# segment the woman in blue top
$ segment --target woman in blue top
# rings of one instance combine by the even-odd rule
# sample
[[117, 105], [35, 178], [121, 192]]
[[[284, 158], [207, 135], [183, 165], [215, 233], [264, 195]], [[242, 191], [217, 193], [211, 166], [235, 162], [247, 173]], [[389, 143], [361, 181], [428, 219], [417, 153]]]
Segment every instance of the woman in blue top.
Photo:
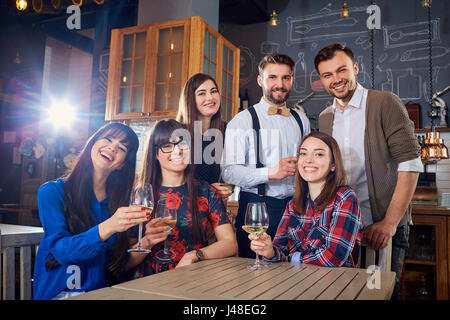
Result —
[[36, 257], [33, 288], [34, 299], [58, 299], [107, 286], [119, 280], [120, 275], [126, 266], [127, 260], [128, 237], [125, 231], [135, 225], [148, 220], [146, 213], [137, 206], [128, 206], [135, 175], [136, 157], [139, 142], [135, 133], [128, 126], [118, 123], [112, 123], [102, 127], [87, 141], [74, 165], [65, 177], [43, 184], [38, 191], [38, 206], [41, 222], [44, 229], [44, 235]]

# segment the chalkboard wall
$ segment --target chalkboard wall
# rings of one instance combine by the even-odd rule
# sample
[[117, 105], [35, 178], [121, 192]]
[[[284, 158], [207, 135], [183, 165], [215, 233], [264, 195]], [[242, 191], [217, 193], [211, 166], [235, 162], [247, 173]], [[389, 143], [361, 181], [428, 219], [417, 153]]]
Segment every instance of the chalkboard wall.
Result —
[[[322, 47], [335, 42], [343, 43], [352, 48], [359, 66], [358, 82], [366, 88], [372, 88], [372, 79], [374, 79], [374, 89], [390, 91], [398, 95], [404, 103], [417, 103], [421, 105], [422, 128], [430, 125], [430, 119], [426, 116], [429, 110], [430, 84], [428, 37], [428, 10], [422, 7], [420, 0], [393, 0], [373, 1], [379, 6], [381, 19], [380, 29], [374, 29], [372, 64], [372, 46], [367, 21], [370, 15], [366, 8], [372, 4], [369, 0], [347, 0], [350, 17], [343, 20], [340, 16], [342, 1], [306, 0], [269, 0], [269, 10], [277, 10], [280, 23], [277, 27], [271, 27], [266, 23], [243, 25], [220, 23], [219, 30], [224, 36], [241, 49], [241, 69], [240, 92], [248, 89], [251, 104], [258, 102], [261, 96], [261, 90], [256, 83], [258, 61], [266, 54], [276, 52], [288, 54], [296, 63], [293, 89], [287, 104], [292, 105], [313, 91], [315, 95], [302, 105], [309, 116], [318, 115], [332, 100], [323, 88], [313, 62], [315, 55]], [[433, 0], [431, 11], [432, 68], [433, 93], [441, 90], [450, 84], [449, 0]], [[450, 91], [441, 96], [448, 105], [450, 98]], [[440, 124], [438, 118], [434, 124]]]

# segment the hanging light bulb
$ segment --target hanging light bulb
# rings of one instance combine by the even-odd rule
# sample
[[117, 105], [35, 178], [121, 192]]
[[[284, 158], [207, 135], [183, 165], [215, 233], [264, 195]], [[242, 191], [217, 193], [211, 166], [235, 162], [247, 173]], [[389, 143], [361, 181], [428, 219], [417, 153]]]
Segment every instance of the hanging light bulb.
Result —
[[[438, 112], [434, 109], [436, 100], [435, 100], [438, 96], [443, 94], [447, 90], [444, 90], [433, 95], [433, 87], [432, 72], [433, 68], [432, 63], [432, 50], [431, 27], [431, 0], [427, 1], [422, 1], [422, 5], [428, 8], [428, 43], [429, 57], [428, 55], [429, 63], [429, 77], [430, 105], [431, 109], [428, 114], [431, 120], [431, 125], [430, 132], [427, 132], [427, 137], [424, 141], [424, 143], [421, 148], [421, 156], [422, 162], [427, 163], [434, 163], [442, 159], [449, 159], [448, 150], [443, 141], [439, 136], [439, 132], [435, 131], [434, 119], [439, 116]], [[427, 2], [425, 6], [425, 2]]]
[[349, 12], [347, 4], [347, 1], [344, 0], [340, 13], [340, 16], [343, 18], [348, 18], [349, 16]]
[[22, 11], [26, 10], [27, 6], [27, 1], [25, 0], [16, 0], [16, 8], [20, 11]]
[[433, 0], [421, 0], [421, 3], [422, 7], [427, 8], [427, 7], [431, 7], [432, 1]]
[[276, 27], [279, 23], [279, 21], [277, 17], [277, 14], [275, 10], [273, 10], [273, 11], [270, 15], [270, 20], [269, 22], [272, 27]]

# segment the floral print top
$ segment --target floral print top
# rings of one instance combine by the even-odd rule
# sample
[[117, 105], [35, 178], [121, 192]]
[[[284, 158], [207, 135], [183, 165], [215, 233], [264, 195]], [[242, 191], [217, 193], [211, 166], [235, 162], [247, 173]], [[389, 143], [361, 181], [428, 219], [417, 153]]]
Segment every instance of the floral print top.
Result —
[[[187, 190], [187, 184], [177, 187], [161, 187], [159, 193], [159, 198], [166, 197], [166, 206], [177, 209], [177, 222], [171, 233], [167, 238], [167, 248], [173, 254], [172, 261], [166, 262], [159, 261], [156, 257], [157, 252], [164, 248], [164, 242], [155, 245], [142, 263], [135, 269], [133, 278], [137, 278], [168, 270], [175, 268], [186, 252], [201, 248], [208, 245], [207, 239], [204, 243], [194, 243], [192, 228], [192, 214], [188, 209], [188, 202], [191, 200]], [[197, 201], [202, 230], [206, 234], [207, 225], [209, 222], [214, 229], [220, 225], [230, 223], [224, 204], [219, 195], [211, 185], [204, 181], [200, 181], [194, 180], [194, 184], [198, 186], [198, 192]]]

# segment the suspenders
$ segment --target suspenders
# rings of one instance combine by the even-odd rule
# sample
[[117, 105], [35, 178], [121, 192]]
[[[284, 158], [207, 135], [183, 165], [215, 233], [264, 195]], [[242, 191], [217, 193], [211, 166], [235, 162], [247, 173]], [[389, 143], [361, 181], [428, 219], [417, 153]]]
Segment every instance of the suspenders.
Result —
[[[260, 137], [260, 125], [258, 117], [255, 110], [253, 106], [252, 106], [248, 108], [248, 110], [252, 118], [253, 128], [255, 129], [256, 135], [255, 139], [256, 151], [256, 168], [262, 168], [263, 166], [260, 157], [261, 144]], [[303, 125], [299, 115], [298, 114], [292, 107], [291, 109], [291, 113], [294, 117], [299, 126], [301, 133], [301, 137], [303, 137], [304, 133]], [[261, 184], [257, 186], [258, 190], [258, 195], [263, 196], [265, 195], [265, 184]]]

